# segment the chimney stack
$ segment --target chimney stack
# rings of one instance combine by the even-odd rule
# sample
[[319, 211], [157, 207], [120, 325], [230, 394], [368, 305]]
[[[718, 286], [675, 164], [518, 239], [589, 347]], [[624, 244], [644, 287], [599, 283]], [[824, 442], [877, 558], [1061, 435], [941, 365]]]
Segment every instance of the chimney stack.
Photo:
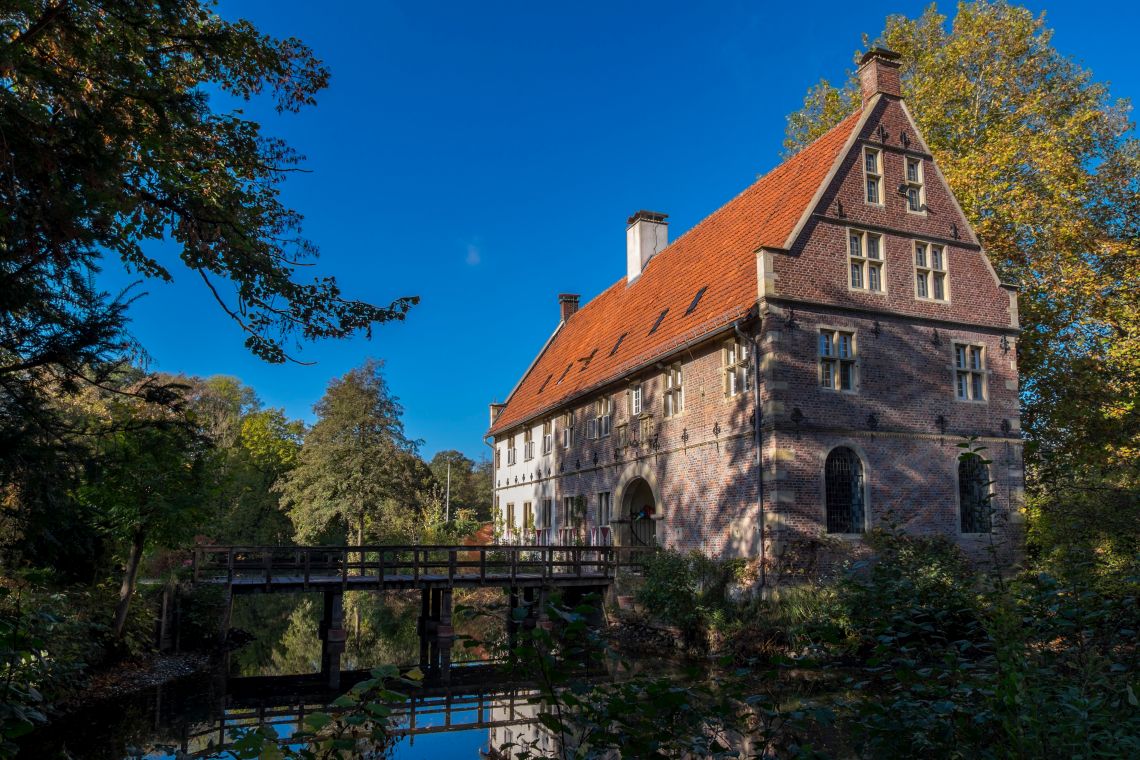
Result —
[[862, 57], [858, 71], [862, 94], [862, 102], [864, 109], [875, 95], [879, 93], [901, 99], [900, 61], [901, 57], [898, 53], [882, 48], [872, 48]]
[[506, 405], [505, 403], [490, 403], [490, 425], [494, 425], [494, 424]]
[[558, 297], [560, 308], [560, 313], [561, 321], [564, 322], [570, 318], [578, 309], [580, 296], [576, 294], [562, 293]]
[[668, 226], [666, 214], [642, 210], [627, 219], [627, 282], [631, 283], [638, 278], [651, 258], [666, 247], [668, 243]]

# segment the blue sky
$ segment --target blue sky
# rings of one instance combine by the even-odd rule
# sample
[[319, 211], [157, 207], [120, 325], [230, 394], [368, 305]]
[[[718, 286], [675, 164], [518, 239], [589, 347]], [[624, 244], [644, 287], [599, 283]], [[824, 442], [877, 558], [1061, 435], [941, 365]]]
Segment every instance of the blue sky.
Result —
[[[176, 270], [174, 284], [149, 282], [134, 309], [132, 329], [162, 371], [234, 375], [256, 388], [265, 403], [307, 420], [329, 380], [373, 356], [386, 359], [389, 382], [405, 407], [408, 433], [423, 440], [426, 456], [450, 447], [481, 457], [489, 402], [504, 399], [557, 323], [557, 293], [580, 292], [584, 302], [624, 275], [624, 219], [640, 207], [669, 213], [673, 239], [778, 163], [786, 114], [798, 107], [807, 87], [824, 77], [841, 80], [864, 33], [876, 35], [888, 13], [920, 14], [923, 2], [705, 3], [457, 3], [228, 0], [219, 7], [225, 17], [244, 16], [268, 34], [303, 38], [330, 67], [333, 78], [313, 109], [279, 117], [267, 103], [249, 103], [245, 111], [306, 156], [308, 173], [293, 175], [284, 186], [284, 200], [305, 216], [305, 233], [323, 252], [315, 273], [335, 275], [351, 297], [386, 303], [396, 296], [418, 294], [422, 300], [405, 322], [379, 327], [372, 337], [307, 345], [299, 356], [315, 366], [266, 365], [244, 351], [241, 335], [191, 276]], [[1059, 49], [1083, 63], [1118, 96], [1140, 101], [1140, 69], [1135, 62], [1135, 33], [1140, 27], [1140, 6], [1130, 3], [1029, 2], [1034, 11], [1045, 10]], [[105, 278], [110, 285], [124, 281], [110, 261]]]

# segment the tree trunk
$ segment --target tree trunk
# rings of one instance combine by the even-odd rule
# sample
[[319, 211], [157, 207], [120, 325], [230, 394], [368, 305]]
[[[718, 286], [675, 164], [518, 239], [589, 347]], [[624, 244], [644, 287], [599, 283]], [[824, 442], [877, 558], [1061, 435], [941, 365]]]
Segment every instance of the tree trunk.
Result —
[[134, 592], [139, 567], [145, 543], [145, 531], [140, 528], [134, 534], [119, 594], [119, 600], [116, 606], [114, 620], [113, 632], [116, 639], [122, 639], [125, 630], [130, 602]]

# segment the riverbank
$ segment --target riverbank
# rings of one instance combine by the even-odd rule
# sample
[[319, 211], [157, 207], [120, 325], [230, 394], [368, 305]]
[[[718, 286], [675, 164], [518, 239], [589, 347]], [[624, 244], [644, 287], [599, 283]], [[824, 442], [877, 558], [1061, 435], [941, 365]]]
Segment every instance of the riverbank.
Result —
[[65, 717], [76, 710], [94, 703], [128, 696], [157, 686], [161, 686], [189, 676], [211, 672], [217, 665], [216, 658], [205, 652], [181, 652], [177, 653], [152, 653], [133, 658], [101, 668], [89, 674], [82, 690], [53, 706], [51, 720]]

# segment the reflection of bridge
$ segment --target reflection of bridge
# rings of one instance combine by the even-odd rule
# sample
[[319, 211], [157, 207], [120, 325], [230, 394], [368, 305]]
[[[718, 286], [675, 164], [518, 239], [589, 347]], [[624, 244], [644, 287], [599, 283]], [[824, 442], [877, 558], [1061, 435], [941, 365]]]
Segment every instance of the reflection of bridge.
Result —
[[[536, 723], [537, 710], [529, 701], [534, 689], [493, 662], [452, 667], [450, 680], [426, 679], [420, 686], [405, 688], [408, 700], [391, 703], [390, 733], [394, 736], [412, 736], [462, 730], [488, 729]], [[226, 684], [227, 695], [209, 719], [184, 727], [179, 738], [182, 752], [190, 756], [213, 757], [235, 742], [243, 732], [264, 726], [281, 739], [287, 739], [304, 726], [306, 717], [316, 712], [335, 716], [339, 710], [329, 705], [339, 692], [327, 688], [323, 679], [311, 675], [232, 678]], [[347, 671], [341, 674], [346, 686], [372, 677], [369, 671]]]
[[419, 631], [421, 639], [421, 664], [433, 667], [447, 678], [454, 635], [452, 624], [452, 601], [455, 588], [501, 587], [510, 590], [509, 626], [516, 622], [515, 608], [527, 609], [522, 625], [546, 625], [546, 598], [553, 589], [580, 598], [583, 593], [606, 591], [619, 567], [631, 563], [630, 550], [611, 546], [388, 546], [368, 546], [265, 547], [201, 546], [193, 548], [192, 583], [223, 587], [227, 593], [223, 628], [227, 628], [234, 594], [323, 591], [324, 603], [320, 629], [322, 644], [322, 672], [329, 687], [336, 688], [340, 681], [340, 657], [345, 647], [343, 594], [348, 591], [420, 590], [422, 597]]

